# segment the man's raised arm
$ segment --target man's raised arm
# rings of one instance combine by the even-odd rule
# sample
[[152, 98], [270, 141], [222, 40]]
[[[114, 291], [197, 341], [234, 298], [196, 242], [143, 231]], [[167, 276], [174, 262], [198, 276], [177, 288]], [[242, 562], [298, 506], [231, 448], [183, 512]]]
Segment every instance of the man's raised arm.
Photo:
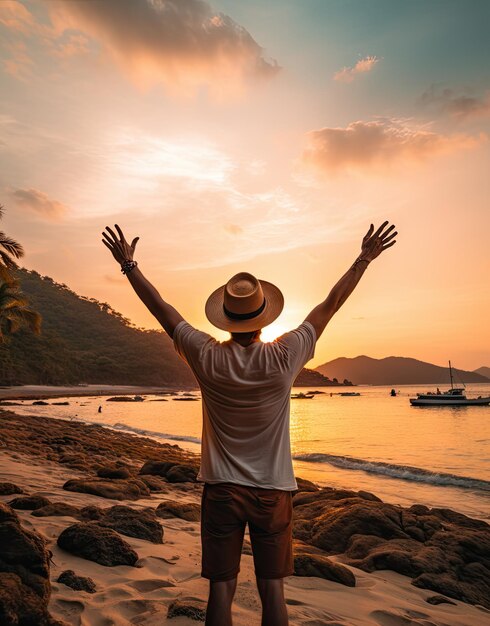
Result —
[[385, 250], [393, 245], [396, 241], [391, 241], [397, 234], [397, 230], [390, 235], [390, 231], [396, 226], [392, 225], [383, 232], [388, 223], [386, 220], [373, 234], [374, 227], [372, 223], [362, 242], [361, 253], [344, 275], [340, 279], [332, 289], [326, 299], [312, 310], [306, 318], [315, 328], [317, 339], [319, 338], [331, 318], [347, 299], [358, 283], [369, 263]]
[[[173, 338], [173, 332], [178, 323], [184, 319], [174, 307], [164, 301], [156, 289], [144, 276], [135, 263], [131, 269], [132, 263], [126, 264], [126, 274], [132, 286], [137, 294], [149, 310], [157, 319], [171, 338]], [[112, 229], [106, 226], [108, 233], [104, 232], [101, 234], [106, 238], [101, 241], [108, 247], [116, 261], [124, 268], [123, 264], [128, 261], [132, 262], [135, 248], [139, 237], [134, 238], [130, 246], [127, 242], [119, 226], [115, 223], [115, 227], [119, 235], [119, 239]]]

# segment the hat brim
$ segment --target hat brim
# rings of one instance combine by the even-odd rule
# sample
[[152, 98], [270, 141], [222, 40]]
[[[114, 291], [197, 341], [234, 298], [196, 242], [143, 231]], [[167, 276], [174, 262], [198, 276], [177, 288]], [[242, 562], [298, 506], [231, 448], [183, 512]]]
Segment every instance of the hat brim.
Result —
[[212, 293], [206, 301], [205, 312], [207, 319], [216, 327], [229, 332], [248, 332], [260, 329], [270, 324], [279, 316], [283, 309], [284, 305], [284, 298], [282, 292], [273, 284], [267, 281], [259, 279], [264, 295], [266, 302], [264, 309], [260, 314], [253, 318], [242, 320], [234, 320], [227, 316], [223, 307], [225, 285], [221, 286]]

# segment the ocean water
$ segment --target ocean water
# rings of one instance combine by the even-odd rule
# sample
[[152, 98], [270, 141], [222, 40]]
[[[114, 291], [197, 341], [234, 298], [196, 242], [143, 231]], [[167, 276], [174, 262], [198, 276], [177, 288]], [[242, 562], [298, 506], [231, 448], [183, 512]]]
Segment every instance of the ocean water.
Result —
[[[291, 446], [296, 476], [312, 480], [323, 486], [370, 491], [385, 501], [408, 506], [414, 503], [454, 509], [470, 516], [490, 521], [490, 406], [444, 407], [412, 407], [408, 400], [418, 392], [435, 390], [436, 385], [396, 386], [398, 396], [392, 397], [388, 386], [358, 386], [354, 388], [321, 388], [326, 393], [317, 395], [313, 400], [291, 400]], [[108, 394], [83, 397], [54, 398], [48, 402], [68, 400], [69, 406], [32, 406], [32, 400], [23, 401], [23, 406], [11, 407], [17, 413], [81, 420], [178, 444], [189, 450], [199, 452], [201, 437], [201, 401], [174, 401], [171, 396], [145, 395], [145, 401], [136, 403], [107, 402]], [[490, 396], [490, 384], [467, 385], [467, 396]], [[341, 397], [338, 391], [359, 391], [361, 396]], [[99, 404], [103, 412], [98, 413]]]

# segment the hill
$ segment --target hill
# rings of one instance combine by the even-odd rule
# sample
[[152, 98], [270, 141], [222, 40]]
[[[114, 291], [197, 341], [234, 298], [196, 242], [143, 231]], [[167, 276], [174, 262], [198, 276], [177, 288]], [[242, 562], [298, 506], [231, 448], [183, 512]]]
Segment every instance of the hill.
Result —
[[[355, 384], [390, 385], [413, 384], [437, 384], [450, 385], [449, 369], [411, 358], [390, 356], [382, 359], [376, 359], [362, 355], [354, 358], [341, 357], [314, 368], [325, 376], [336, 376], [340, 379], [348, 378]], [[460, 370], [453, 368], [453, 373], [456, 382], [490, 382], [490, 379], [476, 372]]]
[[[35, 271], [21, 268], [15, 272], [32, 307], [43, 315], [42, 332], [40, 337], [25, 329], [13, 335], [7, 344], [0, 344], [0, 385], [38, 384], [43, 385], [67, 385], [80, 383], [186, 387], [196, 387], [197, 383], [191, 371], [176, 353], [172, 341], [163, 330], [147, 330], [136, 327], [108, 304], [76, 294], [69, 287]], [[313, 370], [309, 370], [304, 380], [304, 385], [317, 385], [334, 384]]]
[[473, 371], [476, 373], [486, 377], [490, 379], [490, 367], [483, 366]]
[[77, 295], [66, 286], [34, 271], [20, 269], [15, 272], [21, 284], [21, 289], [29, 299], [31, 306], [42, 314], [42, 335], [37, 336], [28, 331], [20, 331], [12, 336], [9, 342], [0, 346], [0, 384], [40, 384], [53, 385], [91, 383], [149, 385], [196, 386], [195, 380], [187, 365], [182, 361], [175, 351], [171, 340], [164, 331], [146, 330], [134, 327], [129, 320], [111, 308], [109, 304]]
[[319, 372], [315, 370], [304, 368], [300, 373], [294, 382], [294, 386], [314, 388], [314, 387], [325, 386], [352, 385], [351, 381], [345, 380], [339, 382], [336, 378], [332, 380], [329, 378], [324, 376]]

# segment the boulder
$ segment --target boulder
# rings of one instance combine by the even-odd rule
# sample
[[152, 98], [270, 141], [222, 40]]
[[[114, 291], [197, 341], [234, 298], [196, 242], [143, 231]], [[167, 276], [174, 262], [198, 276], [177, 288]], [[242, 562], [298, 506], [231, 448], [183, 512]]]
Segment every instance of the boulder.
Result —
[[77, 591], [84, 591], [88, 593], [96, 593], [96, 585], [94, 581], [90, 578], [77, 575], [73, 570], [64, 570], [60, 575], [56, 581], [72, 588]]
[[49, 499], [43, 496], [37, 495], [32, 495], [30, 496], [21, 496], [12, 500], [8, 503], [13, 509], [24, 510], [34, 510], [39, 509], [46, 506], [50, 504]]
[[347, 568], [334, 562], [326, 556], [322, 556], [315, 554], [296, 554], [294, 557], [294, 576], [308, 576], [319, 577], [343, 584], [350, 587], [355, 587], [356, 581], [354, 574]]
[[18, 494], [22, 494], [24, 493], [23, 489], [19, 487], [13, 483], [9, 482], [0, 482], [0, 495], [2, 496]]
[[172, 500], [166, 500], [158, 505], [156, 512], [157, 516], [165, 519], [173, 517], [178, 517], [185, 520], [197, 522], [200, 521], [200, 515], [201, 509], [200, 505], [193, 503], [189, 503]]
[[298, 493], [293, 497], [294, 513], [294, 537], [325, 551], [325, 555], [339, 554], [343, 563], [370, 572], [383, 569], [390, 569], [411, 578], [414, 586], [432, 590], [442, 595], [490, 608], [490, 526], [485, 521], [473, 519], [450, 509], [432, 508], [417, 504], [408, 508], [383, 502], [368, 492], [356, 492], [340, 489], [324, 488], [315, 493]]
[[319, 487], [311, 481], [297, 477], [296, 478], [296, 482], [298, 486], [297, 490], [293, 491], [293, 495], [299, 492], [314, 492], [319, 491]]
[[141, 539], [157, 544], [163, 543], [163, 528], [156, 516], [155, 512], [152, 508], [148, 508], [141, 510], [136, 510], [126, 506], [117, 505], [109, 508], [102, 511], [103, 515], [99, 520], [99, 524], [112, 529], [124, 535]]
[[123, 565], [134, 566], [139, 557], [129, 544], [125, 541], [112, 529], [102, 526], [95, 521], [74, 524], [64, 529], [58, 538], [57, 543], [60, 548], [76, 556], [90, 560], [104, 566], [112, 566]]
[[163, 478], [158, 476], [148, 475], [140, 475], [140, 479], [144, 482], [152, 493], [154, 492], [157, 493], [166, 492], [168, 489], [168, 485], [167, 481]]
[[107, 466], [103, 466], [97, 470], [97, 476], [102, 478], [117, 479], [127, 479], [131, 477], [131, 473], [127, 467]]
[[166, 478], [169, 482], [173, 483], [180, 482], [195, 482], [198, 472], [196, 468], [192, 466], [188, 465], [182, 465], [178, 464], [180, 465], [175, 465], [168, 470], [166, 474]]
[[154, 475], [158, 476], [165, 477], [168, 470], [172, 467], [177, 464], [176, 462], [162, 461], [151, 460], [144, 463], [138, 474], [145, 475]]
[[76, 492], [87, 493], [98, 496], [118, 500], [136, 500], [142, 497], [146, 497], [150, 495], [150, 491], [143, 481], [136, 479], [115, 479], [91, 478], [85, 479], [73, 479], [69, 480], [63, 485], [63, 489]]
[[39, 517], [58, 516], [69, 516], [77, 518], [79, 515], [79, 509], [75, 506], [62, 502], [54, 502], [32, 511], [31, 515]]
[[182, 598], [174, 600], [169, 606], [167, 616], [168, 620], [177, 617], [186, 617], [196, 621], [205, 621], [206, 617], [206, 604], [202, 600], [192, 597], [187, 598]]
[[0, 543], [2, 547], [0, 551], [0, 625], [5, 626], [53, 626], [56, 622], [51, 617], [47, 609], [51, 591], [49, 579], [49, 562], [50, 554], [47, 549], [44, 539], [36, 533], [23, 529], [15, 512], [7, 505], [0, 503]]

